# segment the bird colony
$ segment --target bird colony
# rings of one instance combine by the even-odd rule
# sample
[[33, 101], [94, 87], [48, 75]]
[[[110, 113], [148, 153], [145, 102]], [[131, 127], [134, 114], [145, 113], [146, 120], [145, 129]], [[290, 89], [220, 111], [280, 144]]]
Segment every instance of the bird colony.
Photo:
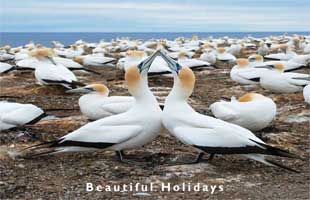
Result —
[[[189, 165], [203, 162], [211, 165], [218, 160], [230, 170], [230, 156], [237, 160], [240, 172], [247, 164], [249, 171], [259, 167], [265, 170], [272, 168], [276, 170], [281, 169], [283, 173], [299, 172], [305, 162], [307, 155], [303, 146], [299, 146], [298, 141], [307, 140], [307, 122], [309, 118], [310, 90], [310, 37], [298, 35], [282, 35], [259, 38], [248, 36], [241, 39], [225, 37], [219, 38], [199, 38], [195, 36], [189, 38], [137, 40], [122, 38], [94, 43], [79, 40], [67, 47], [57, 41], [52, 41], [52, 49], [32, 42], [22, 46], [15, 47], [5, 46], [0, 49], [0, 98], [0, 123], [1, 159], [31, 159], [33, 163], [42, 158], [46, 161], [67, 155], [94, 155], [93, 152], [114, 152], [121, 165], [131, 165], [136, 167]], [[113, 155], [104, 153], [99, 155], [102, 163], [115, 159]], [[304, 127], [304, 135], [297, 135], [294, 126]], [[150, 153], [148, 159], [141, 159], [146, 152]]]

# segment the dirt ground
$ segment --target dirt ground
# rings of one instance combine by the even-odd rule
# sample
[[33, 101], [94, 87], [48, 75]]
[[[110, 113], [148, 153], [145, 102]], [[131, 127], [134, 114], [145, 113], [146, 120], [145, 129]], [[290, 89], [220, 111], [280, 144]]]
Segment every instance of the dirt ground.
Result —
[[[5, 131], [0, 132], [0, 199], [252, 199], [272, 199], [291, 200], [310, 199], [309, 190], [310, 169], [309, 154], [310, 111], [306, 107], [301, 93], [291, 94], [273, 94], [262, 89], [258, 86], [248, 87], [241, 86], [231, 81], [229, 77], [229, 71], [231, 64], [218, 62], [215, 69], [194, 71], [197, 78], [195, 90], [190, 100], [191, 105], [198, 111], [210, 115], [209, 105], [223, 97], [239, 96], [249, 91], [255, 91], [271, 97], [276, 103], [278, 107], [278, 114], [270, 126], [256, 134], [269, 144], [288, 150], [304, 157], [306, 161], [290, 159], [272, 158], [292, 168], [300, 170], [302, 173], [294, 173], [248, 160], [236, 155], [232, 156], [225, 156], [217, 155], [210, 163], [206, 162], [193, 165], [167, 166], [167, 161], [177, 159], [191, 158], [196, 155], [195, 150], [184, 145], [173, 137], [163, 128], [161, 135], [154, 141], [143, 148], [127, 152], [128, 156], [149, 163], [144, 166], [140, 166], [120, 163], [113, 152], [76, 153], [64, 154], [27, 159], [13, 159], [9, 156], [18, 150], [37, 143], [54, 139], [78, 128], [87, 123], [87, 119], [82, 116], [78, 108], [78, 95], [67, 94], [61, 87], [42, 87], [36, 84], [33, 73], [15, 72], [0, 76], [0, 100], [6, 100], [11, 102], [32, 103], [46, 110], [48, 114], [54, 116], [40, 122], [33, 126], [15, 130]], [[160, 187], [161, 183], [176, 185], [184, 183], [214, 185], [223, 185], [223, 191], [216, 189], [214, 193], [208, 192], [183, 191], [173, 192], [162, 191], [132, 192], [86, 192], [86, 185], [87, 181], [99, 185], [118, 185], [134, 183], [147, 184], [153, 183]], [[122, 72], [112, 67], [94, 69], [102, 75], [78, 74], [78, 79], [85, 83], [100, 81], [108, 85], [111, 91], [110, 95], [128, 95]], [[149, 77], [149, 85], [161, 102], [169, 92], [174, 81], [169, 77], [161, 76]], [[309, 69], [298, 72], [310, 73]]]

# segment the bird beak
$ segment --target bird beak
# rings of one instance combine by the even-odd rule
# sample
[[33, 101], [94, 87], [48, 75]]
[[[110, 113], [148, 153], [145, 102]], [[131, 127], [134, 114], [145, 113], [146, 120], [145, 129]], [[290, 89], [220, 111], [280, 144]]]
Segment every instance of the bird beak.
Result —
[[272, 65], [267, 65], [263, 66], [253, 66], [256, 68], [261, 68], [268, 69], [272, 69], [275, 67]]
[[92, 88], [90, 87], [80, 87], [82, 88], [78, 88], [65, 91], [68, 93], [88, 93], [96, 91]]
[[182, 66], [179, 63], [174, 60], [169, 56], [165, 54], [161, 49], [159, 52], [159, 53], [162, 58], [167, 62], [169, 68], [177, 73], [178, 73], [181, 68], [182, 70]]
[[138, 66], [138, 67], [140, 71], [140, 73], [144, 71], [144, 70], [148, 71], [151, 66], [152, 63], [157, 56], [159, 52], [157, 51], [155, 52], [150, 56], [141, 62]]

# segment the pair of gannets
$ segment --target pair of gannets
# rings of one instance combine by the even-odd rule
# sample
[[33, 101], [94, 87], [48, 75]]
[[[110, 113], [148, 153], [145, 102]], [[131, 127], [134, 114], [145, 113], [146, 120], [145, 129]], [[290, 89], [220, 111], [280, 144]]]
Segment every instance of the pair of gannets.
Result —
[[31, 147], [36, 149], [47, 148], [53, 149], [33, 155], [41, 155], [61, 152], [94, 150], [103, 149], [116, 151], [121, 161], [124, 161], [122, 151], [128, 149], [140, 147], [147, 142], [151, 141], [158, 135], [162, 121], [167, 130], [184, 143], [193, 147], [199, 151], [199, 156], [191, 163], [196, 163], [200, 161], [204, 153], [211, 153], [211, 158], [216, 154], [240, 154], [248, 158], [273, 166], [278, 166], [292, 171], [296, 171], [265, 158], [265, 155], [272, 155], [285, 157], [300, 158], [288, 152], [268, 145], [258, 138], [249, 130], [233, 124], [197, 113], [193, 109], [187, 102], [188, 98], [192, 94], [195, 83], [195, 76], [191, 69], [180, 65], [161, 51], [159, 51], [160, 55], [165, 59], [169, 66], [173, 70], [174, 80], [174, 84], [172, 90], [166, 99], [163, 114], [161, 111], [156, 99], [147, 86], [147, 71], [156, 56], [157, 52], [137, 66], [133, 66], [126, 71], [125, 78], [127, 82], [128, 89], [135, 99], [135, 103], [127, 112], [102, 119], [96, 121], [88, 124], [54, 141], [48, 142]]
[[46, 116], [46, 115], [42, 109], [34, 105], [30, 104], [26, 104], [14, 103], [2, 101], [1, 103], [0, 101], [0, 131], [22, 126], [24, 125], [33, 124], [37, 122]]
[[54, 141], [48, 142], [34, 146], [38, 149], [45, 147], [52, 149], [34, 155], [50, 154], [52, 153], [78, 151], [88, 151], [99, 150], [101, 149], [115, 151], [121, 161], [125, 161], [123, 158], [123, 150], [137, 148], [155, 139], [159, 133], [161, 128], [161, 116], [162, 112], [155, 97], [148, 87], [147, 72], [156, 56], [157, 56], [158, 51], [151, 56], [140, 63], [141, 64], [134, 65], [128, 68], [125, 73], [125, 79], [127, 83], [129, 93], [133, 96], [135, 100], [130, 109], [126, 112], [108, 117], [89, 123], [74, 131]]
[[60, 64], [56, 64], [54, 60], [53, 61], [54, 54], [53, 50], [48, 48], [39, 48], [35, 50], [34, 50], [29, 53], [29, 55], [36, 58], [38, 62], [34, 62], [35, 70], [35, 76], [40, 85], [61, 85], [66, 88], [69, 89], [75, 88], [78, 86], [84, 86], [84, 84], [78, 82], [76, 77], [69, 69], [64, 66]]
[[275, 93], [293, 93], [297, 92], [302, 91], [305, 86], [310, 83], [310, 80], [308, 80], [310, 75], [308, 74], [294, 73], [288, 72], [284, 72], [284, 65], [281, 63], [274, 63], [274, 64], [258, 67], [258, 66], [255, 68], [266, 68], [269, 70], [265, 70], [260, 73], [260, 84], [263, 88]]
[[260, 94], [254, 93], [247, 93], [239, 98], [238, 100], [232, 97], [230, 102], [226, 101], [222, 101], [211, 104], [210, 108], [214, 116], [219, 119], [241, 126], [252, 131], [257, 131], [262, 129], [268, 126], [276, 115], [276, 105], [273, 100]]

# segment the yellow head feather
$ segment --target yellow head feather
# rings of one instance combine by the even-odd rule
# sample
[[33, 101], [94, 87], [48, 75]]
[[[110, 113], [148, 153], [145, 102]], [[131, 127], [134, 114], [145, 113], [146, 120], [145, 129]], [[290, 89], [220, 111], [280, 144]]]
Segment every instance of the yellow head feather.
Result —
[[132, 50], [128, 51], [127, 50], [127, 55], [132, 57], [136, 57], [141, 58], [145, 56], [145, 53], [143, 51], [139, 51]]
[[248, 59], [242, 58], [240, 58], [236, 60], [236, 62], [239, 68], [240, 67], [244, 67], [248, 65], [249, 63]]
[[223, 47], [219, 47], [218, 49], [217, 47], [217, 52], [220, 53], [224, 53], [225, 52], [225, 48]]
[[184, 67], [179, 71], [179, 75], [178, 75], [181, 82], [182, 87], [185, 89], [192, 91], [194, 87], [195, 83], [195, 76], [193, 72], [190, 68], [186, 67]]
[[83, 57], [79, 56], [78, 56], [73, 59], [73, 60], [78, 63], [83, 65]]
[[109, 93], [109, 89], [103, 84], [90, 84], [92, 85], [88, 85], [97, 91], [98, 92], [104, 94], [108, 94]]
[[53, 57], [54, 55], [54, 51], [52, 49], [48, 48], [40, 48], [33, 50], [29, 52], [29, 56], [36, 57]]
[[249, 92], [251, 93], [246, 93], [246, 94], [240, 97], [239, 97], [238, 101], [241, 102], [248, 102], [252, 101], [257, 98], [260, 98], [265, 97], [263, 95], [256, 93]]
[[137, 67], [133, 66], [133, 67], [128, 68], [125, 73], [125, 80], [126, 80], [129, 92], [134, 92], [136, 90], [141, 77], [140, 76], [139, 69]]
[[283, 72], [285, 68], [284, 64], [280, 63], [275, 63], [274, 66], [276, 70]]

